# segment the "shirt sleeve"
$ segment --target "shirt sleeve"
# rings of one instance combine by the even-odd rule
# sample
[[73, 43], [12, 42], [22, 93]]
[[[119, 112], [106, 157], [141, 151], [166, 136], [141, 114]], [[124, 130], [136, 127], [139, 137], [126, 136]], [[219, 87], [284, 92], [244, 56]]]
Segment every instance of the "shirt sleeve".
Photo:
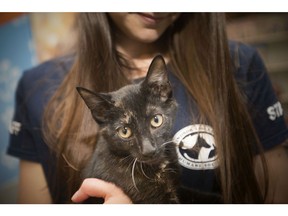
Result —
[[29, 114], [27, 108], [27, 98], [26, 93], [27, 91], [25, 87], [25, 71], [18, 84], [16, 91], [15, 98], [16, 96], [14, 116], [9, 129], [10, 133], [10, 137], [9, 144], [7, 151], [9, 155], [17, 157], [20, 159], [32, 161], [39, 162], [39, 159], [35, 142], [33, 138], [33, 128], [30, 122], [29, 118]]
[[47, 165], [47, 157], [50, 157], [50, 150], [47, 144], [45, 143], [42, 132], [42, 118], [44, 110], [47, 104], [54, 92], [58, 87], [72, 66], [74, 60], [74, 56], [66, 56], [47, 61], [39, 65], [24, 72], [17, 86], [15, 97], [15, 107], [14, 116], [10, 128], [10, 138], [7, 153], [12, 156], [18, 157], [20, 159], [38, 162]]
[[244, 87], [244, 92], [246, 93], [248, 104], [248, 108], [250, 113], [257, 133], [261, 143], [266, 150], [271, 148], [282, 143], [286, 140], [288, 136], [288, 132], [284, 117], [284, 113], [281, 104], [278, 99], [275, 93], [270, 79], [265, 66], [260, 56], [257, 51], [253, 48], [247, 46], [241, 49], [240, 50], [240, 65], [239, 69], [241, 75], [245, 74], [245, 80], [244, 84], [242, 83]]

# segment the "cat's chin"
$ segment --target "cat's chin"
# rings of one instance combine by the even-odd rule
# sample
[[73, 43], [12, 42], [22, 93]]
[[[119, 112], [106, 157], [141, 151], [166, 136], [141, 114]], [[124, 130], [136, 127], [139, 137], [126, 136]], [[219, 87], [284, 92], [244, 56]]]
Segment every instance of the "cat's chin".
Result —
[[159, 157], [155, 156], [157, 157], [149, 158], [139, 158], [138, 161], [144, 164], [151, 165], [157, 165], [162, 163], [163, 162], [163, 158]]

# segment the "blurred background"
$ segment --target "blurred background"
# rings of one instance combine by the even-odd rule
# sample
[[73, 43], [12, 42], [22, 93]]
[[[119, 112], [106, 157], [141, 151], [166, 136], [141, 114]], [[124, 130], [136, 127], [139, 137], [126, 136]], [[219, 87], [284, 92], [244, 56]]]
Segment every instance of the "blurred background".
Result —
[[[28, 69], [42, 62], [68, 53], [73, 47], [73, 43], [75, 38], [74, 25], [75, 13], [0, 13], [0, 203], [16, 203], [17, 184], [18, 174], [18, 160], [6, 155], [6, 151], [9, 139], [9, 127], [14, 111], [14, 95], [17, 83], [24, 70]], [[266, 65], [275, 89], [284, 109], [287, 123], [288, 121], [288, 25], [288, 13], [226, 13], [228, 37], [233, 40], [241, 41], [257, 48]]]

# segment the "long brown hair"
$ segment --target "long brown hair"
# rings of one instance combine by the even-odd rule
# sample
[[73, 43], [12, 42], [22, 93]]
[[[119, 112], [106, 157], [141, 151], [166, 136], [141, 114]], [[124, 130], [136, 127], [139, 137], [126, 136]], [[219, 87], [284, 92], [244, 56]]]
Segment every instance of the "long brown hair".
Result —
[[[178, 19], [166, 32], [168, 38], [170, 62], [174, 73], [180, 79], [197, 102], [202, 118], [209, 122], [213, 128], [220, 161], [218, 176], [220, 180], [223, 198], [225, 203], [259, 203], [264, 202], [265, 196], [258, 183], [254, 171], [253, 153], [251, 146], [260, 145], [247, 110], [245, 102], [234, 78], [234, 69], [231, 63], [225, 29], [225, 18], [223, 14], [213, 13], [184, 13]], [[84, 86], [97, 92], [105, 92], [117, 89], [130, 82], [125, 77], [123, 69], [129, 67], [129, 62], [122, 57], [116, 50], [113, 35], [113, 26], [107, 15], [102, 13], [94, 13], [92, 14], [80, 14], [78, 18], [78, 48], [73, 67], [51, 99], [46, 108], [43, 122], [46, 141], [57, 153], [58, 162], [56, 180], [56, 193], [52, 193], [53, 202], [59, 202], [58, 198], [60, 194], [70, 200], [71, 195], [75, 192], [80, 185], [80, 180], [78, 171], [92, 152], [97, 138], [97, 126], [92, 119], [90, 113], [80, 100], [75, 89], [76, 86]], [[263, 158], [263, 169], [265, 174], [265, 162]], [[58, 191], [65, 186], [65, 191]]]

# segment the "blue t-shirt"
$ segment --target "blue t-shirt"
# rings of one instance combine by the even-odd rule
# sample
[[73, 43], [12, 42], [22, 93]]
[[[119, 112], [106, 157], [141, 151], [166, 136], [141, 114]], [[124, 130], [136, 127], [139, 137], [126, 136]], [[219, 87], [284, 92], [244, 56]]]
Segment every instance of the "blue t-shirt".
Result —
[[[41, 123], [43, 111], [52, 94], [59, 85], [71, 67], [73, 61], [73, 57], [66, 57], [46, 62], [32, 69], [25, 72], [19, 82], [16, 94], [16, 108], [15, 113], [11, 127], [10, 143], [8, 149], [8, 154], [15, 156], [21, 159], [37, 162], [42, 164], [50, 192], [52, 193], [51, 177], [55, 172], [55, 166], [50, 165], [56, 162], [54, 156], [50, 151], [48, 147], [43, 140], [41, 132]], [[191, 96], [187, 92], [183, 84], [169, 71], [169, 79], [172, 84], [175, 97], [179, 105], [176, 118], [176, 122], [173, 129], [174, 137], [174, 141], [179, 144], [177, 151], [180, 164], [182, 168], [182, 172], [181, 181], [183, 185], [206, 193], [217, 193], [218, 188], [215, 174], [215, 170], [218, 166], [217, 149], [214, 142], [213, 129], [208, 125], [199, 124], [199, 113], [197, 109], [197, 105]], [[288, 132], [283, 115], [283, 110], [273, 90], [272, 85], [264, 65], [259, 55], [255, 49], [240, 43], [233, 42], [229, 42], [230, 52], [236, 69], [235, 74], [237, 82], [247, 98], [248, 104], [248, 109], [253, 121], [256, 131], [265, 150], [272, 148], [277, 145], [281, 144], [288, 136]]]

